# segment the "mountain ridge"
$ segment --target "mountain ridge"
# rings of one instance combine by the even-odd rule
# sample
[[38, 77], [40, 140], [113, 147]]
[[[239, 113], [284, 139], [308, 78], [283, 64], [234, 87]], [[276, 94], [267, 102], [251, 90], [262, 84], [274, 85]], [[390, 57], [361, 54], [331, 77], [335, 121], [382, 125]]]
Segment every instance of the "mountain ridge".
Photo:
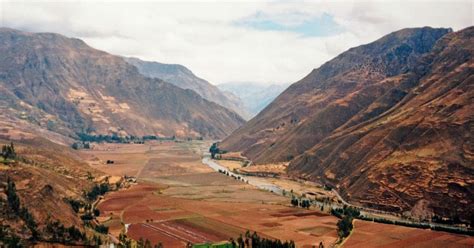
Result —
[[77, 133], [115, 134], [122, 135], [146, 135], [219, 138], [229, 133], [244, 122], [238, 114], [202, 98], [192, 90], [185, 90], [158, 79], [153, 79], [142, 76], [137, 69], [119, 57], [90, 47], [81, 40], [50, 33], [31, 33], [3, 28], [0, 32], [0, 49], [3, 55], [0, 59], [0, 90], [3, 96], [0, 100], [4, 109], [18, 113], [16, 117], [26, 119], [43, 127], [55, 130], [67, 136], [73, 136]]
[[[313, 71], [300, 81], [292, 85], [259, 114], [224, 140], [219, 146], [224, 150], [239, 151], [257, 163], [269, 163], [281, 161], [291, 161], [287, 171], [292, 176], [320, 182], [333, 186], [348, 200], [366, 206], [397, 212], [410, 211], [425, 219], [432, 213], [451, 218], [455, 215], [465, 220], [469, 219], [473, 204], [472, 175], [473, 154], [472, 141], [472, 110], [467, 110], [472, 106], [473, 26], [457, 32], [447, 29], [435, 29], [425, 27], [399, 30], [371, 43], [350, 49]], [[420, 99], [437, 102], [447, 119], [434, 110], [436, 106], [427, 107]], [[455, 94], [459, 95], [458, 103], [454, 103]], [[458, 119], [463, 125], [455, 124]], [[428, 86], [436, 82], [435, 86]]]
[[183, 89], [189, 89], [194, 91], [204, 98], [234, 111], [243, 117], [248, 119], [249, 115], [244, 109], [242, 102], [238, 99], [220, 91], [219, 88], [205, 80], [195, 75], [191, 70], [184, 66], [179, 64], [169, 64], [152, 61], [147, 61], [132, 57], [125, 57], [124, 59], [129, 63], [137, 67], [140, 73], [148, 77], [157, 78], [175, 85]]

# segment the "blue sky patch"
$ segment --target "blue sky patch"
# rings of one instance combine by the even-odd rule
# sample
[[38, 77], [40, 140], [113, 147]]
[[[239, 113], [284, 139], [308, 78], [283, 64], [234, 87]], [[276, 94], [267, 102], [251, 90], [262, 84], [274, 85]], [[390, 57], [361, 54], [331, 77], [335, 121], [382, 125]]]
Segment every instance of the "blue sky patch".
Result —
[[278, 31], [293, 32], [305, 37], [324, 37], [338, 34], [344, 32], [343, 27], [338, 24], [334, 19], [332, 15], [325, 13], [319, 16], [316, 16], [303, 19], [300, 21], [292, 24], [288, 24], [282, 23], [271, 17], [265, 16], [260, 12], [258, 12], [254, 15], [240, 20], [234, 23], [234, 24], [238, 26], [242, 26], [264, 31]]

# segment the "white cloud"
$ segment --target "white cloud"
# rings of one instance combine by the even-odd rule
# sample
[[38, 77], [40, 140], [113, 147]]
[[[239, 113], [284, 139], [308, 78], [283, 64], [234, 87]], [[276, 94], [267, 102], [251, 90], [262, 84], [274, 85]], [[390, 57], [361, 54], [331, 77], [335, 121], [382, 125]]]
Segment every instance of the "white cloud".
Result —
[[[317, 2], [307, 2], [283, 1], [277, 2], [259, 1], [204, 2], [198, 1], [155, 2], [147, 1], [139, 3], [106, 1], [99, 4], [87, 1], [63, 3], [43, 1], [14, 3], [2, 1], [0, 5], [1, 25], [30, 31], [55, 32], [83, 39], [93, 47], [118, 55], [131, 56], [168, 63], [178, 63], [187, 66], [197, 74], [213, 83], [244, 81], [267, 83], [295, 82], [320, 65], [348, 48], [375, 40], [385, 34], [406, 27], [426, 26], [443, 27], [452, 27], [456, 30], [473, 25], [472, 1], [456, 2], [394, 2], [380, 1], [359, 3], [355, 1]], [[299, 34], [287, 31], [267, 31], [236, 25], [235, 22], [256, 14], [261, 12], [265, 17], [284, 25], [291, 25], [325, 13], [330, 14], [338, 24], [344, 28], [344, 32], [329, 37], [303, 37]]]

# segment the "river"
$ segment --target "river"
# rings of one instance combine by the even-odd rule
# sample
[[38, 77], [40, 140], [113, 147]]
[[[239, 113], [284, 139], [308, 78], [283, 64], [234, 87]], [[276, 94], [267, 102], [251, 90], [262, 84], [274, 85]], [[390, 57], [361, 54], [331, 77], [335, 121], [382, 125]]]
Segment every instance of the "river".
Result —
[[234, 173], [227, 168], [223, 166], [222, 166], [215, 162], [210, 158], [210, 154], [206, 153], [205, 152], [202, 159], [202, 163], [207, 165], [211, 168], [218, 172], [223, 171], [229, 174], [229, 176], [233, 176], [237, 178], [239, 177], [249, 184], [254, 186], [260, 189], [266, 190], [277, 194], [279, 195], [283, 195], [283, 190], [278, 186], [271, 183], [270, 183], [264, 179], [256, 177], [248, 176], [243, 176], [239, 174]]

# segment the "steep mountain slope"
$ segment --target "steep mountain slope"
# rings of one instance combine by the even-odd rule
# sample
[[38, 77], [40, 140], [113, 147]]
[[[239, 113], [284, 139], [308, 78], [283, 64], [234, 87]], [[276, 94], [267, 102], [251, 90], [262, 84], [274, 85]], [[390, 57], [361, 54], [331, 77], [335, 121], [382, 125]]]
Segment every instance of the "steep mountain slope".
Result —
[[327, 183], [338, 188], [346, 199], [368, 206], [399, 211], [427, 212], [431, 211], [449, 217], [456, 214], [467, 220], [473, 205], [473, 126], [473, 76], [472, 46], [474, 27], [450, 34], [448, 29], [417, 28], [401, 30], [390, 34], [372, 43], [351, 49], [315, 70], [302, 80], [292, 85], [256, 117], [223, 141], [221, 147], [228, 150], [241, 151], [256, 162], [262, 163], [276, 161], [291, 160], [289, 174]]
[[302, 153], [316, 144], [338, 127], [342, 125], [358, 112], [369, 106], [375, 100], [388, 92], [398, 81], [384, 79], [406, 71], [414, 64], [419, 56], [429, 51], [436, 41], [449, 31], [445, 29], [422, 28], [424, 29], [405, 29], [388, 35], [372, 43], [351, 49], [314, 70], [304, 78], [287, 89], [259, 114], [224, 140], [221, 145], [225, 149], [243, 151], [245, 155], [257, 162], [269, 162], [286, 160]]
[[[84, 244], [86, 238], [70, 239], [67, 234], [61, 237], [56, 236], [60, 234], [59, 229], [51, 228], [51, 224], [57, 221], [66, 228], [73, 227], [85, 234], [84, 224], [80, 217], [68, 202], [68, 199], [79, 201], [85, 201], [83, 193], [89, 191], [95, 183], [88, 179], [88, 174], [92, 177], [98, 177], [104, 174], [91, 168], [86, 164], [80, 161], [78, 157], [70, 148], [55, 144], [43, 138], [31, 138], [33, 139], [14, 140], [17, 154], [21, 157], [14, 163], [5, 164], [0, 162], [0, 209], [0, 228], [6, 233], [13, 234], [21, 238], [23, 247], [31, 246], [34, 241], [30, 239], [32, 235], [31, 229], [27, 227], [24, 216], [12, 214], [10, 203], [7, 199], [7, 181], [12, 181], [15, 185], [21, 208], [25, 208], [31, 215], [36, 225], [35, 229], [38, 233], [37, 241], [46, 241], [53, 244], [57, 242], [73, 244]], [[0, 139], [0, 145], [8, 144], [13, 140], [5, 141]], [[3, 236], [0, 243], [6, 240]]]
[[256, 115], [269, 104], [281, 93], [289, 86], [287, 84], [269, 85], [262, 85], [255, 83], [227, 83], [217, 85], [217, 87], [223, 91], [228, 92], [240, 98], [241, 99], [246, 110], [250, 113], [251, 117]]
[[[426, 56], [413, 72], [406, 74], [401, 84], [391, 89], [391, 94], [406, 95], [394, 105], [392, 96], [379, 98], [365, 110], [360, 112], [327, 138], [293, 161], [290, 167], [291, 173], [306, 176], [338, 187], [346, 199], [383, 209], [403, 211], [411, 210], [415, 213], [426, 212], [452, 218], [456, 216], [469, 220], [474, 212], [474, 51], [474, 27], [457, 33], [448, 34], [437, 43], [430, 54]], [[383, 113], [372, 118], [374, 111]]]
[[0, 29], [0, 90], [1, 94], [0, 101], [2, 109], [10, 110], [22, 118], [59, 132], [70, 135], [79, 132], [103, 134], [114, 133], [128, 135], [197, 136], [216, 138], [221, 137], [229, 133], [245, 121], [236, 113], [204, 99], [191, 90], [184, 90], [158, 79], [152, 79], [142, 76], [134, 66], [130, 65], [120, 57], [93, 49], [80, 40], [67, 38], [58, 34], [44, 33], [30, 33], [7, 29]]
[[204, 98], [234, 111], [246, 119], [250, 115], [246, 112], [240, 99], [220, 91], [217, 87], [211, 84], [207, 81], [196, 76], [194, 73], [184, 66], [177, 64], [167, 64], [156, 62], [145, 61], [135, 58], [123, 58], [129, 63], [137, 67], [140, 73], [148, 77], [157, 78], [175, 85], [183, 89], [190, 89], [194, 91]]

